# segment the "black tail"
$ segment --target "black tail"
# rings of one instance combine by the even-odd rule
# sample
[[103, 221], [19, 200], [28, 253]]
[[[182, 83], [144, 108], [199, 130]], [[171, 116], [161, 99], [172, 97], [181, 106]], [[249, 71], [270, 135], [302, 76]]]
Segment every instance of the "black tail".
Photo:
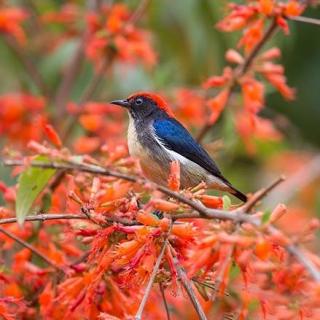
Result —
[[232, 186], [231, 187], [230, 185], [231, 189], [230, 193], [232, 194], [239, 199], [244, 202], [247, 202], [247, 196]]

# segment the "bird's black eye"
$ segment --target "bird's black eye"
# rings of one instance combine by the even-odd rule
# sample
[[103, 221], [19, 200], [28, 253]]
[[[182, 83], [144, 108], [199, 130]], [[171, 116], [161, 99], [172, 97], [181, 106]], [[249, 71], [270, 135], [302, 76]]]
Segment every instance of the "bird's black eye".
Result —
[[137, 100], [136, 98], [135, 104], [137, 105], [141, 105], [143, 102], [142, 98], [138, 98]]

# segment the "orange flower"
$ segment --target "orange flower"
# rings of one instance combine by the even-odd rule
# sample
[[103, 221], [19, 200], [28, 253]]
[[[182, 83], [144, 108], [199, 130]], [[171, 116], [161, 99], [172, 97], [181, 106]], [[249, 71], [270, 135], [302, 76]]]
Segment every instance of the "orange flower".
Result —
[[225, 85], [232, 79], [233, 71], [230, 67], [225, 67], [223, 71], [223, 72], [222, 76], [213, 76], [207, 79], [203, 84], [203, 88], [208, 89], [212, 87], [220, 87]]
[[1, 8], [0, 11], [0, 32], [6, 33], [13, 36], [20, 44], [25, 44], [26, 40], [25, 34], [22, 27], [21, 26], [22, 22], [26, 19], [28, 15], [27, 14], [23, 9], [17, 8]]
[[154, 215], [150, 213], [144, 212], [138, 212], [136, 218], [136, 220], [144, 225], [149, 226], [158, 226], [160, 222], [160, 220]]
[[229, 62], [237, 64], [242, 64], [244, 61], [243, 57], [235, 50], [233, 49], [228, 49], [225, 55], [226, 60]]
[[204, 205], [209, 208], [221, 209], [223, 206], [223, 199], [220, 197], [213, 196], [207, 195], [202, 195], [198, 197]]
[[240, 5], [232, 3], [228, 6], [232, 9], [231, 13], [216, 25], [218, 29], [219, 29], [226, 32], [230, 32], [238, 30], [244, 28], [247, 24], [258, 12], [257, 8], [253, 6], [247, 5]]
[[266, 240], [264, 239], [260, 239], [256, 244], [255, 248], [255, 252], [256, 256], [260, 258], [262, 260], [266, 260], [270, 255], [272, 251], [272, 244]]
[[151, 202], [153, 207], [158, 210], [168, 212], [175, 211], [179, 209], [180, 205], [175, 203], [170, 202], [162, 199], [153, 199]]
[[62, 142], [58, 134], [55, 130], [52, 125], [48, 124], [45, 124], [44, 126], [44, 130], [48, 139], [57, 147], [60, 148], [62, 147]]
[[172, 234], [173, 234], [179, 237], [190, 240], [194, 238], [196, 234], [196, 230], [195, 229], [191, 223], [185, 223], [181, 224], [174, 224], [172, 228]]
[[84, 128], [89, 131], [94, 132], [98, 131], [102, 126], [103, 124], [103, 119], [100, 115], [92, 114], [86, 114], [80, 116], [79, 121]]
[[260, 10], [263, 14], [267, 15], [271, 15], [272, 11], [273, 13], [274, 5], [274, 0], [259, 0], [260, 6]]
[[269, 73], [263, 72], [264, 77], [278, 90], [285, 99], [290, 100], [294, 100], [295, 98], [295, 89], [289, 87], [286, 82], [286, 78], [283, 74]]
[[222, 90], [218, 95], [211, 99], [207, 102], [208, 105], [212, 111], [209, 121], [212, 125], [218, 119], [220, 115], [228, 101], [230, 95], [230, 91], [227, 87], [227, 89]]
[[180, 162], [178, 161], [172, 161], [170, 165], [170, 172], [168, 180], [168, 185], [171, 190], [175, 191], [179, 191], [180, 187]]
[[297, 16], [301, 15], [305, 8], [305, 6], [300, 3], [296, 0], [290, 0], [285, 6], [284, 14], [287, 16]]
[[263, 108], [264, 104], [264, 87], [262, 83], [250, 77], [251, 78], [247, 77], [241, 80], [241, 85], [243, 94], [244, 106], [247, 112], [255, 113], [256, 114], [257, 113]]
[[74, 144], [74, 148], [75, 152], [84, 154], [91, 153], [95, 151], [99, 148], [100, 144], [100, 139], [96, 137], [79, 137]]
[[262, 38], [263, 34], [264, 21], [263, 19], [259, 19], [253, 23], [245, 30], [243, 35], [239, 42], [238, 46], [244, 46], [245, 52], [248, 54]]
[[124, 25], [124, 23], [129, 17], [129, 13], [128, 9], [125, 4], [115, 4], [111, 9], [107, 21], [106, 26], [107, 30], [111, 32], [112, 33], [116, 33], [120, 32]]

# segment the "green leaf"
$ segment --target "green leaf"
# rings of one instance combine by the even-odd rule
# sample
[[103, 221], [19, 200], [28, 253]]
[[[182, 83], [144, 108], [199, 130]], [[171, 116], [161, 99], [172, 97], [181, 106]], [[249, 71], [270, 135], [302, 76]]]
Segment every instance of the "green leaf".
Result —
[[261, 220], [262, 224], [266, 224], [269, 220], [271, 215], [271, 211], [269, 210], [267, 210], [267, 212], [266, 210], [262, 216]]
[[228, 210], [231, 206], [232, 203], [230, 197], [226, 195], [224, 195], [223, 198], [223, 210]]
[[[20, 176], [18, 182], [19, 182], [16, 201], [16, 213], [18, 224], [22, 225], [24, 221], [26, 216], [28, 215], [29, 211], [37, 197], [45, 187], [52, 176], [55, 174], [56, 170], [54, 169], [48, 169], [32, 167], [28, 167]], [[35, 161], [48, 162], [48, 158], [40, 156], [35, 159]]]

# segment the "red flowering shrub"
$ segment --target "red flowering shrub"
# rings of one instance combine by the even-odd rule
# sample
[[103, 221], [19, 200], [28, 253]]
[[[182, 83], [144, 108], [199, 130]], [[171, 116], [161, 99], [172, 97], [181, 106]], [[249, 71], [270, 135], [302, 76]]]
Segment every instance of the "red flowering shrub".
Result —
[[[15, 92], [0, 94], [0, 136], [2, 162], [8, 167], [0, 182], [0, 318], [7, 319], [214, 319], [320, 319], [320, 260], [316, 253], [319, 243], [315, 236], [320, 227], [320, 221], [311, 215], [317, 202], [319, 182], [313, 176], [319, 175], [319, 156], [312, 158], [310, 153], [289, 151], [269, 154], [265, 171], [288, 175], [288, 184], [281, 190], [282, 177], [270, 186], [249, 194], [249, 201], [241, 206], [228, 197], [214, 194], [202, 183], [192, 189], [182, 190], [180, 184], [180, 162], [172, 162], [167, 187], [158, 186], [142, 176], [138, 162], [129, 156], [124, 135], [126, 124], [122, 111], [94, 97], [102, 77], [111, 83], [119, 65], [144, 66], [154, 70], [159, 56], [152, 42], [153, 32], [139, 22], [149, 1], [143, 1], [133, 9], [121, 2], [88, 1], [88, 8], [76, 1], [64, 5], [36, 4], [21, 7], [0, 5], [0, 33], [5, 44], [16, 53], [33, 84]], [[308, 2], [296, 1], [255, 0], [228, 4], [227, 15], [215, 26], [222, 32], [241, 31], [237, 49], [226, 50], [225, 58], [229, 65], [224, 68], [221, 75], [212, 75], [195, 89], [179, 87], [171, 94], [165, 92], [174, 106], [175, 115], [192, 130], [197, 130], [200, 142], [222, 115], [227, 115], [251, 157], [258, 153], [258, 141], [279, 141], [284, 139], [271, 120], [262, 117], [261, 111], [266, 108], [266, 92], [271, 85], [287, 100], [295, 99], [295, 90], [288, 86], [283, 66], [274, 61], [282, 56], [279, 48], [262, 49], [277, 30], [289, 34], [288, 20], [303, 13]], [[35, 61], [41, 55], [50, 56], [52, 65], [61, 49], [63, 57], [56, 66], [56, 80], [50, 81], [42, 76]], [[81, 72], [90, 74], [83, 94], [77, 95], [77, 87], [83, 85]], [[275, 200], [258, 207], [259, 203], [270, 192], [276, 193]], [[293, 204], [285, 205], [292, 194], [298, 193]], [[217, 151], [222, 146], [217, 142], [208, 149]], [[309, 171], [303, 167], [309, 161]]]

